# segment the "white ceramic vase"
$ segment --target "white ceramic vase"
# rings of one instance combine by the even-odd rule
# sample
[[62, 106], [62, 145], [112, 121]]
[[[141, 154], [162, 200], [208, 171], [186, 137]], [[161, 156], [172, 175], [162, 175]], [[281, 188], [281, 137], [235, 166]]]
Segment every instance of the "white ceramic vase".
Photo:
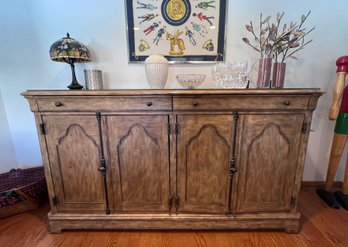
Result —
[[158, 54], [151, 54], [145, 61], [145, 70], [147, 79], [151, 89], [163, 89], [165, 86], [167, 80], [168, 72], [168, 63], [167, 59], [163, 56]]

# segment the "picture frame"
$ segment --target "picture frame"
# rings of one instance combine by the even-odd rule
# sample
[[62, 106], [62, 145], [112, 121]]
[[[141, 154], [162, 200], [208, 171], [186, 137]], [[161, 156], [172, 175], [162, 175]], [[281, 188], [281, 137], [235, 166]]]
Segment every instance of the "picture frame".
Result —
[[127, 18], [128, 54], [129, 62], [132, 63], [144, 62], [147, 57], [151, 54], [160, 54], [165, 56], [170, 63], [213, 63], [219, 61], [225, 61], [225, 33], [227, 9], [227, 0], [125, 0]]

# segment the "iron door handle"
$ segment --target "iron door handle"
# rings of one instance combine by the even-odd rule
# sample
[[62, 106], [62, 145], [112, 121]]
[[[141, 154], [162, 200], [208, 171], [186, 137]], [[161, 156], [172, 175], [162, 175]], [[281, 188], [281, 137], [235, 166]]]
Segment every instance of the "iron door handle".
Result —
[[58, 107], [63, 106], [63, 103], [61, 102], [55, 102], [55, 106]]
[[235, 173], [238, 172], [238, 169], [235, 168], [231, 168], [230, 170], [233, 175]]
[[152, 102], [148, 102], [145, 104], [149, 107], [150, 107], [154, 104]]
[[102, 173], [106, 172], [106, 168], [102, 166], [100, 167], [98, 167], [98, 171]]
[[191, 104], [195, 107], [199, 105], [200, 104], [196, 101], [195, 101]]

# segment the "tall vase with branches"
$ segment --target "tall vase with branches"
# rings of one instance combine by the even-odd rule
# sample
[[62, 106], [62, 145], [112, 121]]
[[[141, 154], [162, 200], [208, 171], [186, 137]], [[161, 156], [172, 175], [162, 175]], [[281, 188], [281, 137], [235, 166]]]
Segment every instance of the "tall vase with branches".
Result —
[[257, 86], [259, 88], [266, 88], [270, 86], [270, 80], [272, 61], [272, 45], [270, 42], [270, 36], [269, 21], [272, 16], [268, 16], [264, 20], [262, 14], [260, 14], [259, 24], [258, 26], [258, 30], [255, 28], [252, 21], [246, 25], [246, 30], [252, 34], [254, 40], [253, 45], [248, 38], [244, 37], [243, 41], [255, 50], [259, 52], [260, 56], [258, 69]]
[[[310, 10], [306, 15], [302, 15], [299, 25], [292, 22], [289, 24], [282, 24], [282, 20], [284, 16], [284, 12], [280, 13], [277, 13], [276, 19], [274, 23], [270, 23], [271, 16], [269, 16], [262, 21], [262, 13], [260, 17], [259, 35], [256, 35], [252, 22], [246, 26], [247, 31], [251, 33], [255, 41], [253, 45], [247, 38], [243, 38], [244, 42], [260, 53], [261, 59], [268, 58], [274, 59], [275, 61], [273, 68], [272, 85], [274, 87], [283, 87], [284, 83], [286, 66], [285, 61], [287, 58], [298, 59], [293, 55], [301, 50], [307, 45], [313, 41], [311, 40], [305, 41], [306, 36], [314, 30], [314, 27], [307, 31], [303, 26], [311, 12]], [[259, 82], [260, 80], [259, 75], [258, 77], [257, 85], [260, 86]], [[259, 67], [258, 75], [262, 74]]]
[[291, 21], [290, 25], [284, 24], [281, 29], [281, 21], [284, 15], [284, 12], [280, 14], [279, 12], [277, 15], [276, 22], [276, 26], [274, 29], [275, 36], [276, 38], [273, 46], [274, 62], [273, 66], [272, 83], [272, 87], [278, 88], [282, 88], [284, 86], [286, 65], [285, 61], [287, 58], [298, 59], [293, 55], [303, 49], [307, 45], [312, 42], [312, 39], [306, 41], [306, 36], [312, 32], [315, 28], [313, 27], [307, 31], [303, 26], [311, 12], [309, 11], [306, 15], [302, 15], [301, 19], [299, 24], [293, 23]]

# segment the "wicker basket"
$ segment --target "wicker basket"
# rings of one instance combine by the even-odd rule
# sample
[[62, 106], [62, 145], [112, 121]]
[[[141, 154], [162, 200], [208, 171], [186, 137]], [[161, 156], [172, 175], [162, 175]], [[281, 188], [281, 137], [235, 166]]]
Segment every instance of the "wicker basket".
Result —
[[0, 218], [3, 218], [12, 215], [32, 210], [38, 208], [41, 204], [47, 200], [47, 187], [43, 167], [34, 167], [36, 168], [20, 169], [14, 169], [7, 173], [0, 174]]

